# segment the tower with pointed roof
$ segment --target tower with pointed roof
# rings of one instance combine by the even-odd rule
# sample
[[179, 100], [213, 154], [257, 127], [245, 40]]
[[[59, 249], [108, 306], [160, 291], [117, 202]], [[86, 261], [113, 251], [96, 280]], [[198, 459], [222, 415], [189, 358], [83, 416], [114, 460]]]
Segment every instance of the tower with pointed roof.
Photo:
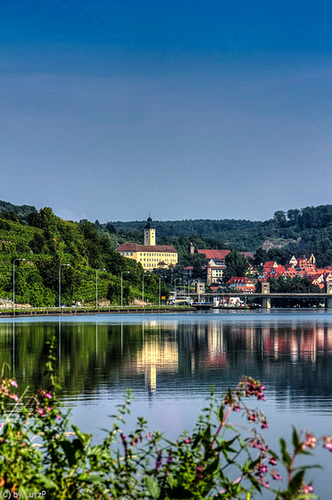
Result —
[[147, 220], [147, 223], [144, 229], [144, 245], [147, 246], [155, 246], [156, 244], [156, 232], [154, 228], [152, 228], [152, 218], [149, 216]]
[[178, 254], [173, 245], [156, 245], [156, 230], [152, 226], [152, 220], [150, 214], [144, 229], [144, 245], [129, 242], [121, 244], [115, 251], [128, 258], [135, 260], [141, 264], [144, 270], [151, 270], [159, 268], [166, 269], [177, 264], [178, 260]]

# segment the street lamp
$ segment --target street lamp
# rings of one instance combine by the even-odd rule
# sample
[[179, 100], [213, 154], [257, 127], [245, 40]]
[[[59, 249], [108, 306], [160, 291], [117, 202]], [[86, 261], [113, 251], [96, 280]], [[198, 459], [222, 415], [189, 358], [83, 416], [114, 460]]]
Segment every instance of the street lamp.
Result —
[[15, 310], [15, 262], [18, 261], [24, 261], [27, 259], [14, 259], [13, 262], [13, 313]]
[[177, 296], [176, 281], [182, 281], [181, 278], [175, 278], [174, 280], [175, 294], [175, 299]]
[[106, 269], [104, 268], [102, 269], [97, 269], [96, 272], [96, 307], [98, 310], [98, 271], [106, 271]]
[[123, 274], [128, 274], [131, 272], [129, 271], [125, 271], [121, 272], [121, 308], [123, 308]]
[[68, 267], [71, 265], [69, 264], [60, 264], [59, 267], [59, 309], [61, 309], [61, 268], [62, 266], [66, 266]]

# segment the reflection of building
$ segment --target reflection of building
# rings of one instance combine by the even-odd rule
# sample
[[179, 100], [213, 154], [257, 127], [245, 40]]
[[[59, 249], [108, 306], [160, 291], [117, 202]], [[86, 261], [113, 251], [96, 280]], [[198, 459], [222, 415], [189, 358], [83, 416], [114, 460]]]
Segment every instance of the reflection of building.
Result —
[[160, 325], [154, 321], [150, 321], [142, 324], [142, 344], [141, 348], [137, 350], [134, 357], [126, 367], [126, 370], [140, 375], [144, 375], [145, 385], [148, 389], [150, 393], [155, 393], [157, 389], [157, 375], [172, 374], [178, 372], [178, 345], [175, 340], [178, 327], [178, 323]]
[[145, 382], [149, 389], [152, 393], [156, 392], [157, 386], [157, 372], [160, 371], [164, 373], [168, 372], [172, 373], [177, 372], [178, 366], [178, 350], [176, 344], [160, 343], [158, 338], [154, 337], [150, 340], [145, 342], [142, 351], [137, 353], [137, 362], [136, 366], [139, 373], [144, 373], [145, 377]]
[[147, 322], [142, 324], [139, 337], [135, 344], [137, 348], [122, 365], [126, 380], [143, 379], [146, 390], [151, 395], [159, 391], [165, 392], [167, 388], [172, 391], [177, 390], [177, 385], [186, 380], [186, 387], [203, 384], [219, 386], [235, 374], [240, 378], [243, 374], [254, 376], [258, 369], [260, 379], [265, 384], [274, 385], [283, 398], [289, 387], [310, 393], [314, 387], [312, 377], [317, 377], [321, 395], [331, 390], [332, 326], [321, 321], [306, 324], [296, 321], [285, 324], [277, 320], [265, 321], [231, 320], [232, 316], [223, 319], [216, 315], [212, 320], [192, 323], [169, 323]]
[[168, 268], [177, 264], [178, 260], [178, 254], [173, 245], [156, 245], [156, 235], [155, 230], [151, 225], [152, 220], [150, 216], [144, 229], [144, 245], [129, 242], [121, 244], [115, 251], [119, 253], [124, 257], [133, 259], [140, 263], [145, 270], [151, 270], [157, 268]]

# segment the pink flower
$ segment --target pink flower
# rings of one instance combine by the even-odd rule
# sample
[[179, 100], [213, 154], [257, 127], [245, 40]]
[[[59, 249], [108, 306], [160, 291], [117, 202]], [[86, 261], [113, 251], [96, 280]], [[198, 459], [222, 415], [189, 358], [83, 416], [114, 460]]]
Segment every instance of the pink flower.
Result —
[[262, 420], [261, 423], [261, 428], [264, 429], [268, 428], [268, 425], [266, 420]]
[[52, 399], [52, 394], [51, 396], [50, 392], [49, 392], [45, 394], [45, 397], [49, 399]]
[[260, 464], [262, 465], [259, 465], [257, 469], [263, 473], [266, 473], [267, 472], [267, 468], [265, 464]]
[[315, 448], [317, 440], [316, 439], [313, 434], [309, 433], [307, 433], [306, 436], [306, 440], [303, 444], [302, 447], [303, 451], [307, 446], [311, 448]]
[[332, 438], [328, 436], [324, 436], [323, 438], [324, 442], [325, 442], [324, 447], [325, 448], [332, 452]]
[[15, 387], [16, 388], [18, 388], [18, 385], [16, 381], [14, 380], [12, 380], [11, 383], [11, 385]]

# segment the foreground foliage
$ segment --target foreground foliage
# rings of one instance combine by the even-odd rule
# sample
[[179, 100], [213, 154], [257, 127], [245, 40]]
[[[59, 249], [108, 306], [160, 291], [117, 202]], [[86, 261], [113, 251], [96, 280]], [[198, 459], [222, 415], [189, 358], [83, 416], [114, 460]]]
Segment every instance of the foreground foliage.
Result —
[[[247, 405], [247, 401], [253, 399], [264, 401], [264, 388], [261, 383], [249, 377], [243, 377], [236, 388], [227, 392], [219, 401], [211, 391], [210, 403], [199, 418], [196, 426], [191, 434], [185, 433], [175, 442], [168, 441], [158, 432], [151, 433], [147, 431], [147, 423], [143, 418], [139, 418], [135, 429], [127, 434], [123, 429], [125, 414], [129, 413], [130, 393], [114, 418], [112, 427], [101, 444], [94, 445], [91, 441], [92, 435], [81, 432], [77, 426], [70, 426], [68, 413], [64, 414], [56, 398], [57, 384], [55, 380], [52, 362], [52, 348], [46, 368], [49, 375], [49, 387], [25, 401], [25, 393], [19, 398], [17, 394], [17, 384], [15, 380], [2, 377], [0, 392], [1, 431], [0, 438], [0, 483], [1, 495], [5, 498], [93, 499], [199, 499], [206, 498], [253, 499], [265, 489], [271, 491], [274, 498], [287, 500], [314, 498], [312, 485], [305, 483], [306, 466], [296, 467], [295, 462], [299, 455], [310, 455], [309, 451], [320, 442], [310, 433], [300, 435], [293, 429], [292, 450], [288, 450], [284, 439], [280, 439], [281, 451], [280, 457], [269, 448], [261, 434], [268, 426], [266, 418], [262, 412]], [[240, 430], [228, 424], [231, 412], [241, 412], [249, 426]], [[332, 439], [324, 435], [320, 441], [327, 450], [332, 451]], [[285, 472], [285, 479], [279, 491], [268, 482], [278, 483]]]

